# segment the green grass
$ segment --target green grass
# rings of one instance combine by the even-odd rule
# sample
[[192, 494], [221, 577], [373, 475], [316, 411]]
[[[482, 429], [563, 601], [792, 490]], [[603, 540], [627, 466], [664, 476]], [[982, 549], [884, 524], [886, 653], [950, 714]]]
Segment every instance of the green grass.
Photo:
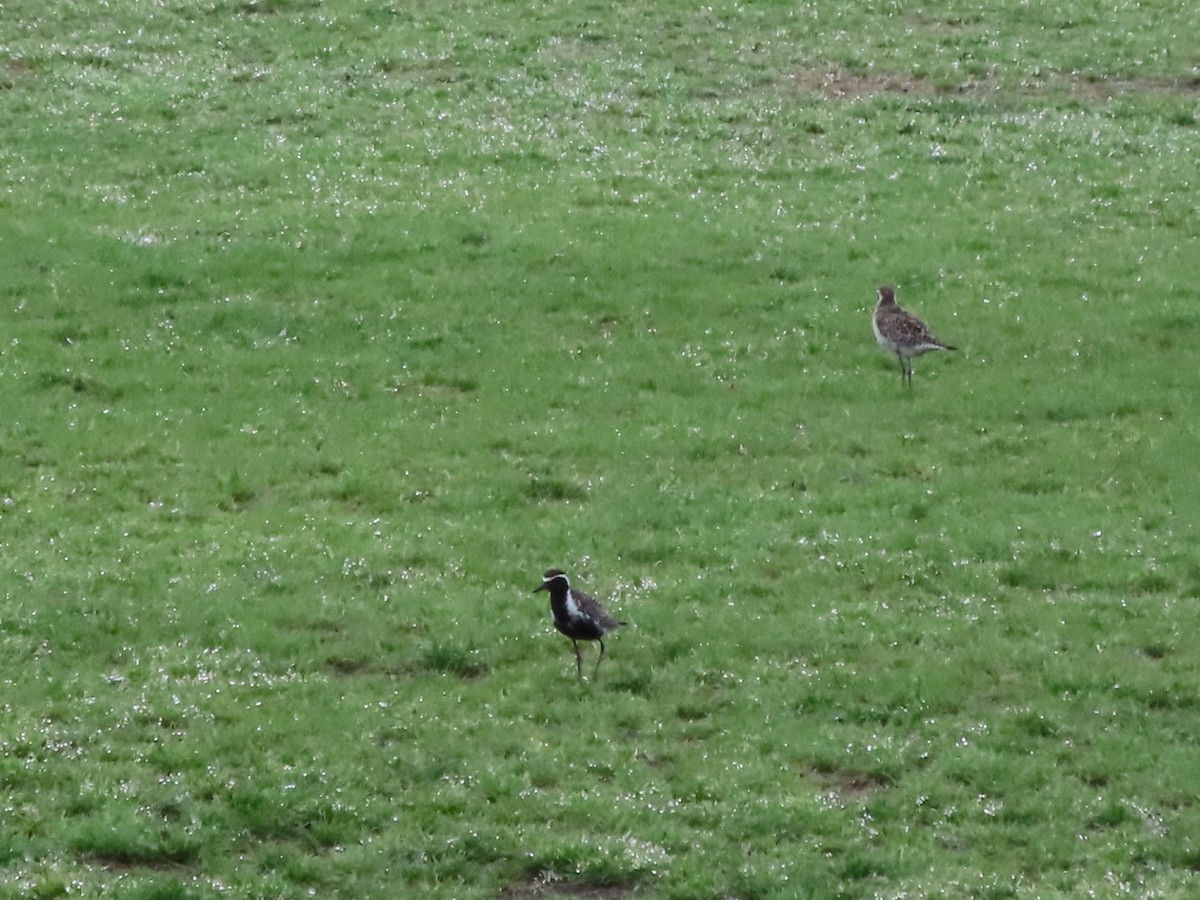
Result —
[[[295, 0], [78, 3], [5, 2], [0, 47], [0, 311], [4, 424], [0, 434], [0, 897], [924, 898], [1187, 897], [1200, 862], [1196, 732], [1200, 582], [1195, 283], [1198, 74], [1192, 7], [1059, 1], [980, 12], [963, 4], [401, 3]], [[613, 638], [597, 683], [584, 685], [534, 586], [557, 565], [632, 624]], [[875, 286], [885, 281], [960, 353], [918, 359], [911, 392], [869, 332]]]

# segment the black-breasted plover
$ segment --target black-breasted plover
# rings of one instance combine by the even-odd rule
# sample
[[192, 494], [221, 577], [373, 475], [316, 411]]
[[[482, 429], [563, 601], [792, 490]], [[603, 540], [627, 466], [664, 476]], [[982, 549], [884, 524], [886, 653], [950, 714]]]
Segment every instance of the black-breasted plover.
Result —
[[941, 341], [932, 334], [921, 320], [897, 305], [892, 286], [885, 285], [878, 288], [878, 302], [873, 313], [873, 329], [877, 341], [882, 348], [897, 355], [902, 368], [902, 382], [911, 386], [912, 376], [912, 358], [933, 350], [955, 350], [956, 348]]
[[542, 583], [534, 592], [546, 590], [550, 593], [550, 604], [556, 629], [573, 641], [579, 676], [582, 680], [582, 660], [578, 641], [599, 641], [600, 652], [593, 675], [594, 681], [605, 652], [604, 636], [627, 623], [610, 616], [598, 601], [592, 597], [572, 587], [566, 574], [560, 569], [549, 569], [543, 576]]

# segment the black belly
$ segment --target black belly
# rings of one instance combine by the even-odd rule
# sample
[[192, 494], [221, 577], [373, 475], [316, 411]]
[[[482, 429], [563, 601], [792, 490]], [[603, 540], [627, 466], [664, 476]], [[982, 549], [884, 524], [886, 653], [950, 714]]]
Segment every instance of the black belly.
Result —
[[598, 640], [602, 638], [605, 632], [597, 623], [590, 619], [570, 618], [556, 619], [555, 626], [561, 633], [574, 640]]

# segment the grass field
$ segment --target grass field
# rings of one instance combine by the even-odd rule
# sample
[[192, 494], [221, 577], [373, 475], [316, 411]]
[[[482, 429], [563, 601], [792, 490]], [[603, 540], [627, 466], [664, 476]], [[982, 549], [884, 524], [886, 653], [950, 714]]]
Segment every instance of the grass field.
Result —
[[[1200, 70], [1193, 5], [1053, 0], [982, 12], [961, 0], [744, 4], [311, 0], [0, 0], [0, 375], [5, 413], [0, 438], [0, 898], [957, 898], [1190, 897], [1200, 865], [1200, 577], [1198, 213]], [[539, 575], [556, 565], [625, 620], [595, 683], [579, 682], [569, 641], [553, 632]], [[919, 358], [911, 391], [872, 338], [869, 315], [881, 282], [959, 352]]]

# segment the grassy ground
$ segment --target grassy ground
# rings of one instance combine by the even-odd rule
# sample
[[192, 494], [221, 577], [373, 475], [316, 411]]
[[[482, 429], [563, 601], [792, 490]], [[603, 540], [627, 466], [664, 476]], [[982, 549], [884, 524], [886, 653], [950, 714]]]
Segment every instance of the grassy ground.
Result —
[[[22, 0], [0, 4], [0, 311], [4, 424], [0, 434], [0, 705], [0, 897], [1018, 897], [1186, 897], [1200, 863], [1200, 757], [1195, 753], [1200, 615], [1196, 270], [1199, 71], [1192, 7], [1059, 1], [979, 13], [961, 2], [786, 4], [415, 2]], [[538, 577], [558, 565], [632, 624], [612, 639], [598, 683], [579, 684], [569, 643], [552, 631]], [[883, 280], [960, 353], [919, 359], [911, 392], [872, 340], [868, 313]]]

